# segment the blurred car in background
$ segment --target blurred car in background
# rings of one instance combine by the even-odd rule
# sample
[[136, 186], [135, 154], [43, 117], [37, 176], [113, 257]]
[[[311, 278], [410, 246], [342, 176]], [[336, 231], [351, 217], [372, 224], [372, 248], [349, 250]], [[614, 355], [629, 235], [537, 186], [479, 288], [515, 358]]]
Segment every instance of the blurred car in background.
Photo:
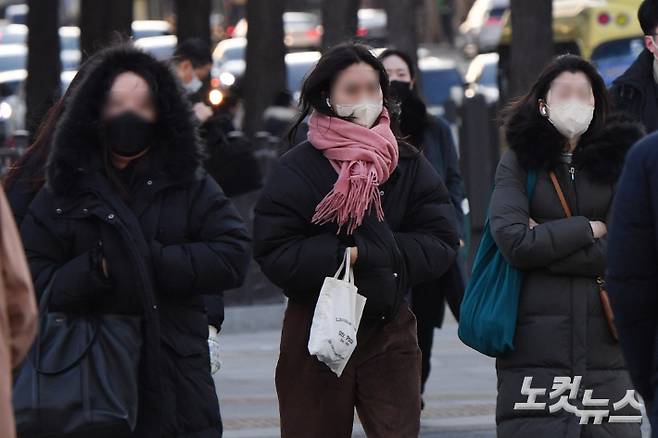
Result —
[[466, 97], [471, 97], [478, 93], [484, 95], [487, 104], [496, 104], [499, 100], [500, 94], [498, 84], [498, 65], [499, 57], [498, 53], [489, 53], [476, 56], [471, 62], [465, 75], [465, 80], [466, 84], [465, 93]]
[[219, 42], [213, 52], [213, 67], [211, 73], [212, 78], [211, 83], [212, 88], [219, 89], [219, 88], [226, 89], [234, 85], [237, 79], [243, 75], [246, 69], [246, 52], [247, 42], [246, 38], [240, 37], [233, 37]]
[[[317, 51], [308, 51], [306, 52], [297, 52], [289, 53], [285, 55], [287, 90], [291, 95], [295, 103], [298, 101], [305, 76], [310, 72], [320, 58], [321, 53]], [[245, 65], [244, 61], [236, 60], [227, 60], [217, 69], [213, 70], [209, 100], [214, 107], [221, 103], [221, 99], [222, 93], [229, 89], [241, 79], [245, 71]]]
[[5, 18], [9, 23], [20, 24], [27, 24], [27, 17], [29, 9], [28, 4], [15, 4], [8, 6], [5, 10]]
[[388, 38], [387, 25], [387, 15], [384, 9], [360, 9], [358, 12], [358, 20], [356, 37], [360, 41], [373, 46], [386, 46]]
[[[9, 44], [27, 44], [28, 28], [26, 25], [20, 24], [10, 24], [0, 28], [0, 45]], [[80, 29], [76, 26], [63, 26], [59, 28], [60, 44], [62, 50], [79, 50], [80, 45], [79, 41], [80, 37]]]
[[[167, 21], [161, 20], [137, 20], [132, 23], [132, 36], [135, 40], [143, 38], [168, 35], [171, 35], [172, 30], [171, 26]], [[28, 27], [24, 24], [17, 24], [13, 23], [0, 27], [0, 44], [27, 44]], [[60, 42], [62, 50], [79, 50], [80, 46], [80, 29], [76, 26], [63, 26], [59, 28]]]
[[145, 37], [135, 40], [134, 45], [152, 55], [157, 59], [161, 61], [167, 61], [171, 59], [175, 51], [177, 44], [177, 37], [174, 35], [164, 35], [160, 36]]
[[164, 20], [137, 20], [132, 22], [132, 37], [136, 40], [143, 38], [170, 35], [172, 34], [172, 27], [170, 23]]
[[[643, 32], [636, 17], [641, 0], [553, 0], [553, 25], [554, 51], [555, 55], [567, 53], [576, 54], [590, 61], [596, 66], [608, 85], [629, 67], [644, 47]], [[500, 57], [499, 66], [500, 89], [505, 95], [509, 73], [509, 48], [512, 32], [509, 12], [503, 18], [504, 26], [499, 48]]]
[[220, 41], [215, 48], [212, 55], [215, 66], [219, 67], [226, 62], [237, 60], [245, 60], [246, 54], [247, 39], [240, 37], [234, 37]]
[[[231, 86], [235, 81], [236, 75], [240, 75], [246, 70], [246, 50], [247, 42], [246, 38], [235, 37], [220, 41], [217, 45], [212, 54], [213, 61], [212, 78], [219, 78], [224, 74], [224, 82], [226, 86]], [[216, 84], [216, 87], [220, 85]]]
[[[25, 129], [25, 117], [26, 113], [25, 92], [25, 84], [27, 77], [27, 70], [22, 69], [0, 72], [0, 146], [12, 145], [14, 136], [18, 132], [22, 133]], [[61, 93], [65, 92], [77, 72], [75, 71], [67, 71], [62, 73], [60, 77]]]
[[287, 48], [297, 50], [308, 50], [317, 49], [321, 47], [322, 29], [319, 16], [316, 14], [305, 12], [286, 12], [284, 15], [284, 42]]
[[285, 58], [287, 73], [287, 87], [293, 99], [293, 103], [296, 105], [300, 97], [303, 82], [307, 74], [314, 68], [321, 56], [321, 53], [317, 51], [311, 51], [307, 52], [300, 52], [287, 54]]
[[27, 37], [28, 29], [26, 25], [22, 24], [9, 24], [0, 28], [0, 44], [27, 44]]
[[456, 123], [456, 106], [460, 104], [464, 88], [464, 80], [457, 61], [450, 58], [441, 58], [430, 56], [418, 59], [418, 64], [420, 76], [420, 91], [427, 105], [428, 111], [435, 116], [443, 116], [452, 123]]
[[479, 53], [483, 53], [495, 51], [499, 43], [503, 27], [503, 16], [510, 6], [509, 0], [476, 0], [469, 12], [465, 21], [460, 25], [459, 30], [462, 37], [462, 47], [465, 54], [469, 57], [474, 57]]
[[[5, 45], [0, 45], [0, 72], [4, 72], [14, 70], [27, 69], [27, 60], [28, 50], [26, 45], [20, 44], [7, 44]], [[81, 54], [79, 50], [63, 50], [59, 53], [63, 71], [70, 70], [75, 70], [79, 67]]]
[[25, 45], [17, 44], [13, 44], [9, 45], [0, 45], [0, 72], [5, 72], [15, 70], [22, 70], [26, 69], [27, 63], [27, 48]]
[[[285, 12], [283, 15], [284, 37], [284, 42], [287, 48], [291, 50], [307, 50], [320, 48], [321, 44], [322, 30], [320, 17], [317, 14], [308, 12]], [[248, 24], [246, 18], [242, 18], [236, 25], [230, 35], [235, 38], [247, 38]]]
[[644, 39], [643, 35], [631, 38], [626, 38], [605, 42], [595, 48], [591, 56], [591, 62], [597, 67], [607, 86], [610, 86], [615, 79], [625, 72], [628, 68], [645, 48]]

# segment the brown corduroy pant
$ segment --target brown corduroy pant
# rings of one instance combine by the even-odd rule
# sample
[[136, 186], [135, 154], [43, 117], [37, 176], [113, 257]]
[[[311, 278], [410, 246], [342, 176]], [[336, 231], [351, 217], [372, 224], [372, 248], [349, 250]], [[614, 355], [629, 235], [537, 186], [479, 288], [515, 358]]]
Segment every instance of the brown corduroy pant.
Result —
[[378, 323], [361, 326], [357, 338], [357, 347], [340, 379], [324, 364], [309, 354], [307, 347], [314, 308], [307, 305], [290, 301], [287, 307], [283, 325], [279, 359], [276, 370], [276, 386], [279, 402], [282, 438], [350, 438], [352, 433], [355, 407], [368, 438], [418, 438], [420, 424], [420, 378], [421, 356], [417, 341], [415, 316], [404, 303], [396, 319], [387, 324]]

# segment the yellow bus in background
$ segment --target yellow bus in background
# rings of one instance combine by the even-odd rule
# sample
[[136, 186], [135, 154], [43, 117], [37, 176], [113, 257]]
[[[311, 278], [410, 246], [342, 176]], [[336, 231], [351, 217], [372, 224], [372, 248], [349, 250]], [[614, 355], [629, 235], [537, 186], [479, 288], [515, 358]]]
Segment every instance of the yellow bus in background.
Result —
[[[596, 66], [608, 85], [628, 68], [644, 48], [643, 33], [637, 18], [637, 13], [641, 0], [553, 0], [553, 29], [555, 54], [571, 53], [579, 55], [589, 60]], [[499, 46], [500, 62], [501, 86], [504, 86], [504, 80], [509, 67], [509, 46], [512, 36], [512, 28], [510, 24], [510, 15], [509, 10], [503, 18], [505, 22]]]

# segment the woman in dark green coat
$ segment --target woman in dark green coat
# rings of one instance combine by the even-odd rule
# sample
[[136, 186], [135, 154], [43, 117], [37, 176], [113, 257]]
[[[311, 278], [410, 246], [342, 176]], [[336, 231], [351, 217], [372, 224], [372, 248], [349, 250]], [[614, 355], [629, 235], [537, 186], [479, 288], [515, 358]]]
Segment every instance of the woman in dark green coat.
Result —
[[[638, 125], [608, 116], [608, 100], [603, 80], [590, 64], [576, 56], [568, 55], [558, 58], [546, 68], [530, 91], [506, 111], [506, 135], [511, 150], [504, 155], [497, 170], [491, 204], [490, 221], [492, 234], [505, 259], [524, 272], [513, 350], [497, 359], [498, 393], [496, 416], [498, 438], [545, 438], [612, 437], [637, 438], [641, 436], [639, 423], [615, 423], [615, 416], [640, 416], [634, 402], [616, 410], [614, 405], [633, 389], [618, 343], [614, 339], [602, 306], [597, 278], [605, 273], [607, 220], [616, 184], [628, 147], [643, 134]], [[534, 194], [530, 204], [526, 192], [526, 178], [530, 168], [538, 174]], [[567, 216], [550, 177], [551, 171], [555, 175], [573, 216]], [[561, 376], [575, 384], [564, 392], [557, 391]], [[595, 424], [588, 411], [601, 410], [602, 424]], [[534, 404], [524, 408], [516, 403], [533, 402], [530, 392], [541, 387]]]

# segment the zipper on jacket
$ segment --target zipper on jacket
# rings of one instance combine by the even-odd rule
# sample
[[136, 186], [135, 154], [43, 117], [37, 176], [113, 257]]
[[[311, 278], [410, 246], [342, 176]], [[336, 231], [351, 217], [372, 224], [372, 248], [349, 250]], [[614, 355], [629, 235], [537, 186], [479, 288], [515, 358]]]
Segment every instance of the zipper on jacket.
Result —
[[578, 194], [577, 185], [575, 181], [577, 169], [574, 166], [570, 164], [567, 170], [571, 177], [573, 193], [573, 199], [574, 205], [572, 206], [573, 214], [577, 216], [579, 209]]

